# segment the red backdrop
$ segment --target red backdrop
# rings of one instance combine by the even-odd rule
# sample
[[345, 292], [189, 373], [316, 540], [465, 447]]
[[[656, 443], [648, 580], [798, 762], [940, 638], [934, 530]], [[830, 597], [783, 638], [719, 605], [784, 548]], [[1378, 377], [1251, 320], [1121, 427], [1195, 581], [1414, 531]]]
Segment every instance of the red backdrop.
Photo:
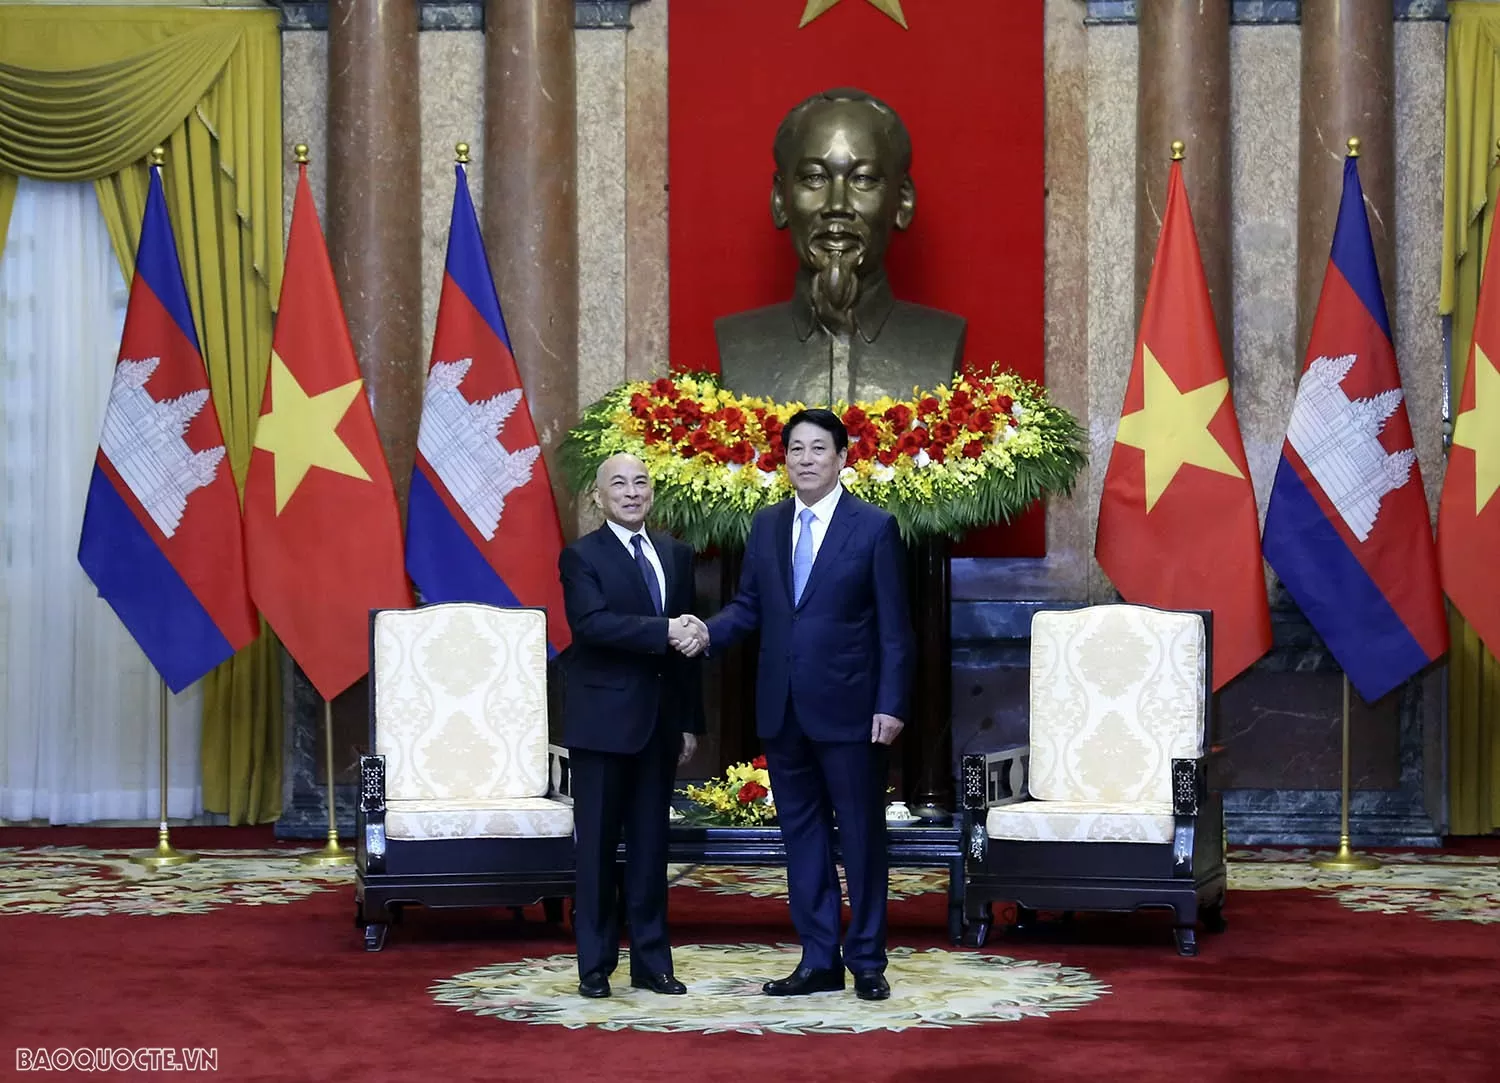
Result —
[[[906, 30], [864, 0], [844, 0], [802, 29], [797, 28], [807, 0], [695, 0], [670, 7], [670, 341], [673, 369], [718, 369], [713, 322], [719, 316], [788, 299], [796, 263], [787, 234], [772, 227], [769, 214], [773, 132], [789, 108], [812, 93], [835, 86], [857, 86], [882, 98], [900, 113], [912, 134], [916, 211], [912, 229], [895, 237], [886, 261], [897, 297], [959, 313], [968, 319], [966, 366], [1002, 365], [1037, 381], [1044, 376], [1044, 96], [1042, 0], [902, 0]], [[1044, 519], [1038, 507], [1010, 526], [969, 537], [957, 551], [962, 555], [1041, 555], [1045, 549]]]

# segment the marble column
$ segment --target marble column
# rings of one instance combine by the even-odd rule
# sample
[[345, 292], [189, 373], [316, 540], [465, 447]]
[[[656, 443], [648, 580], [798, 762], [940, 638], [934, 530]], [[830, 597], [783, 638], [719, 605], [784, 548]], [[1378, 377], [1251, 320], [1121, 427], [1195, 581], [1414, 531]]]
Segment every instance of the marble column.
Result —
[[1297, 364], [1302, 362], [1325, 273], [1342, 191], [1343, 166], [1349, 137], [1360, 138], [1359, 172], [1384, 293], [1394, 318], [1395, 245], [1394, 60], [1394, 18], [1391, 0], [1303, 0], [1300, 54], [1301, 82], [1298, 193]]
[[422, 314], [419, 125], [418, 0], [331, 0], [329, 7], [327, 225], [331, 260], [376, 422], [403, 508], [415, 454], [426, 362], [421, 333]]
[[1140, 0], [1138, 5], [1139, 71], [1136, 149], [1136, 276], [1135, 309], [1139, 320], [1161, 224], [1172, 141], [1180, 139], [1186, 144], [1183, 172], [1225, 361], [1233, 356], [1231, 245], [1231, 192], [1229, 3], [1194, 0]]
[[548, 464], [565, 532], [574, 533], [573, 501], [554, 458], [555, 449], [578, 414], [578, 264], [576, 146], [577, 119], [573, 0], [487, 0], [485, 7], [485, 51], [484, 232], [511, 343]]

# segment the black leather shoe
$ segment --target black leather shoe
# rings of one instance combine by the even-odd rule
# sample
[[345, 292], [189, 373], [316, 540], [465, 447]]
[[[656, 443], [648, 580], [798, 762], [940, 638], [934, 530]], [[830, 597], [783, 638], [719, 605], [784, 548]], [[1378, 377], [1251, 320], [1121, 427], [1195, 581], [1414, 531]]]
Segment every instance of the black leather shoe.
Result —
[[890, 995], [890, 987], [883, 973], [879, 971], [865, 971], [854, 974], [854, 984], [856, 996], [861, 1000], [872, 1001], [887, 1000]]
[[675, 978], [670, 972], [652, 975], [632, 975], [630, 984], [633, 988], [644, 989], [663, 995], [684, 995], [687, 991], [686, 986]]
[[840, 968], [818, 969], [800, 966], [785, 979], [772, 980], [764, 984], [763, 991], [768, 996], [798, 996], [831, 991], [842, 991], [845, 987], [844, 971]]
[[578, 985], [578, 991], [581, 996], [588, 998], [606, 998], [611, 996], [611, 990], [608, 977], [597, 971], [591, 971], [581, 978]]

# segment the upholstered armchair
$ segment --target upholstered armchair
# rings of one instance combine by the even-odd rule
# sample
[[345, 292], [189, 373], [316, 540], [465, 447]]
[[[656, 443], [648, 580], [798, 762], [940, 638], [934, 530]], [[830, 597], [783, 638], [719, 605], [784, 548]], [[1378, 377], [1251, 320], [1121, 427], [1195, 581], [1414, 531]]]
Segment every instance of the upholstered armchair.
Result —
[[991, 924], [993, 901], [1015, 902], [1018, 926], [1032, 922], [1037, 911], [1130, 910], [1146, 907], [1171, 908], [1179, 953], [1196, 954], [1195, 926], [1200, 917], [1209, 931], [1222, 930], [1225, 883], [1221, 797], [1207, 786], [1206, 759], [1212, 746], [1211, 621], [1207, 613], [1165, 611], [1130, 605], [1104, 605], [1063, 612], [1037, 612], [1032, 624], [1029, 745], [962, 759], [966, 861], [965, 915], [968, 943], [982, 946]]
[[381, 950], [389, 925], [409, 903], [432, 907], [523, 906], [543, 900], [549, 921], [561, 920], [562, 903], [574, 890], [573, 810], [567, 791], [566, 752], [548, 744], [546, 618], [541, 609], [504, 609], [481, 604], [448, 603], [407, 610], [380, 610], [371, 615], [370, 754], [361, 757], [361, 797], [357, 816], [356, 923], [364, 927], [366, 950]]

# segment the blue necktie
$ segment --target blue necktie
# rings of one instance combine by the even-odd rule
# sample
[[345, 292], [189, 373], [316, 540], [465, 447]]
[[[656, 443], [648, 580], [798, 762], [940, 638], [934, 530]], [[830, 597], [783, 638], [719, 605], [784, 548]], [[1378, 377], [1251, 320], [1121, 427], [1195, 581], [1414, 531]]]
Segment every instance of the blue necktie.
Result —
[[660, 587], [655, 570], [645, 555], [643, 547], [643, 538], [641, 534], [632, 535], [632, 543], [634, 551], [635, 561], [645, 581], [655, 612], [659, 615], [663, 613], [663, 603]]
[[792, 560], [794, 604], [799, 604], [805, 587], [811, 572], [814, 560], [813, 542], [811, 526], [815, 516], [811, 508], [804, 508], [799, 515], [800, 528]]

